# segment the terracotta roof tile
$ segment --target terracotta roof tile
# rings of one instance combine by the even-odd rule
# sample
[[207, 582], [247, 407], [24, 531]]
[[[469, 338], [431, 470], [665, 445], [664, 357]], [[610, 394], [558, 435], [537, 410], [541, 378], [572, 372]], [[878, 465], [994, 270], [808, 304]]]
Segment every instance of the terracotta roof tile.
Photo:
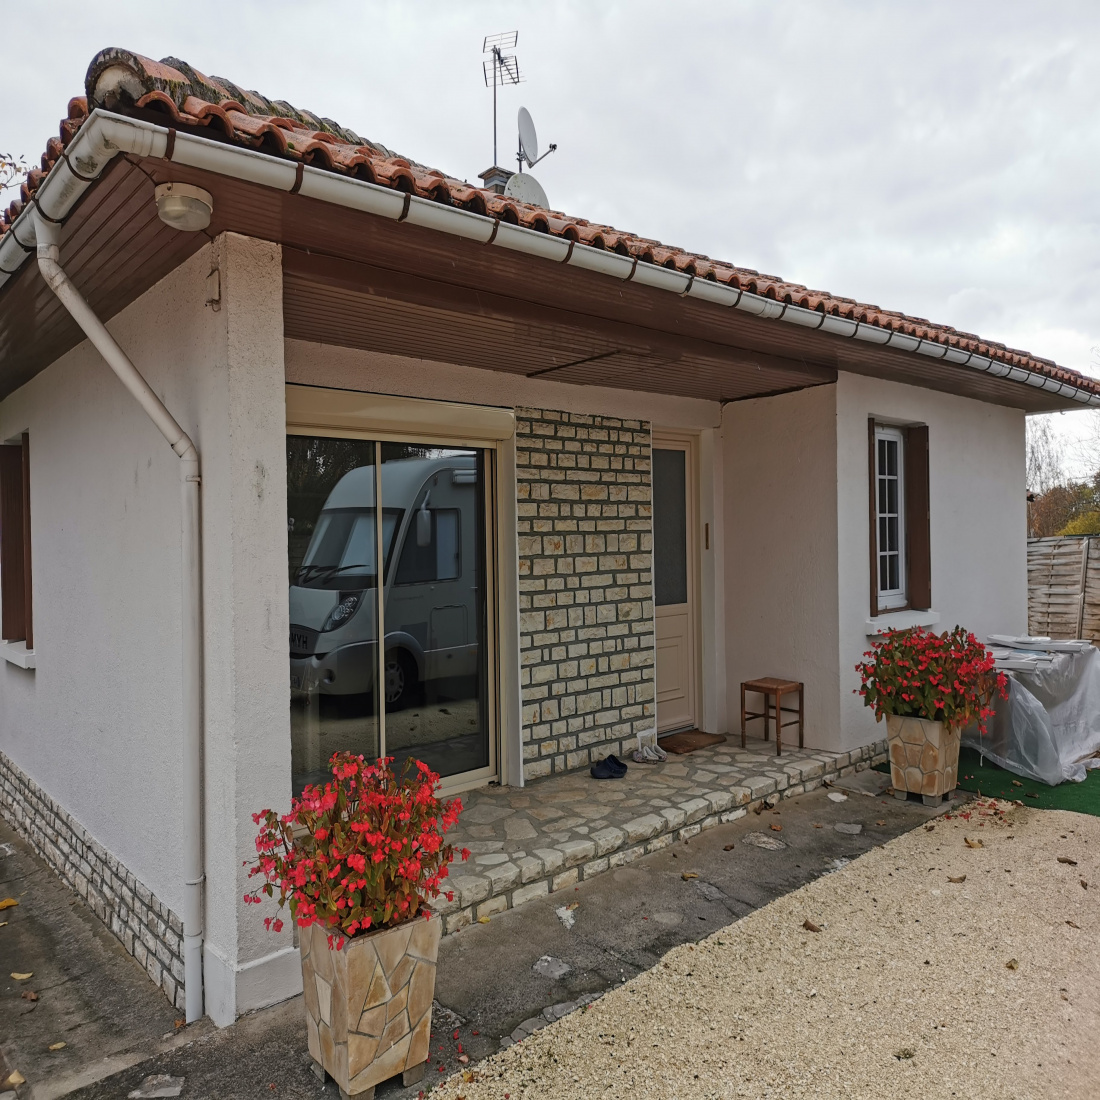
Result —
[[[713, 280], [774, 300], [918, 337], [1037, 372], [1099, 394], [1100, 383], [1028, 352], [985, 341], [975, 335], [820, 290], [813, 290], [775, 277], [552, 210], [546, 210], [479, 188], [403, 157], [333, 121], [244, 89], [223, 78], [206, 76], [179, 59], [169, 57], [159, 62], [113, 47], [97, 54], [86, 75], [86, 97], [72, 98], [57, 137], [49, 139], [40, 167], [30, 170], [17, 198], [0, 217], [0, 235], [6, 232], [89, 114], [89, 104], [124, 113], [161, 114], [165, 124], [198, 132], [211, 131], [236, 144], [493, 217], [705, 279]], [[97, 91], [106, 73], [110, 94]]]

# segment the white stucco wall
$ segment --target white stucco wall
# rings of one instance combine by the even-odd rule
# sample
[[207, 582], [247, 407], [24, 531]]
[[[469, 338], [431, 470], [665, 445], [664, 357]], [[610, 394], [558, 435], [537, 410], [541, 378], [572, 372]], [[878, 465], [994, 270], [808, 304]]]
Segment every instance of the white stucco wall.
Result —
[[868, 418], [929, 425], [929, 466], [932, 610], [939, 615], [938, 632], [961, 624], [984, 641], [989, 632], [1025, 633], [1027, 622], [1025, 446], [1025, 418], [1022, 411], [920, 388], [842, 373], [836, 388], [839, 579], [839, 665], [841, 676], [841, 736], [845, 748], [885, 735], [853, 690], [859, 685], [853, 667], [869, 644], [867, 622], [869, 613]]
[[[97, 354], [85, 342], [0, 404], [0, 441], [30, 432], [36, 670], [27, 671], [0, 661], [0, 748], [174, 912], [182, 912], [180, 505], [178, 459]], [[206, 706], [206, 988], [208, 1012], [220, 1023], [300, 988], [300, 975], [289, 932], [273, 937], [241, 901], [247, 885], [241, 863], [253, 854], [251, 811], [289, 803], [290, 767], [286, 638], [285, 415], [279, 248], [230, 235], [205, 248], [113, 319], [109, 327], [161, 398], [194, 439], [202, 458]], [[221, 272], [221, 309], [210, 308], [207, 276], [215, 265]]]
[[[728, 722], [731, 736], [740, 736], [740, 683], [771, 675], [805, 683], [806, 745], [830, 749], [837, 748], [838, 678], [836, 386], [826, 385], [783, 395], [728, 404], [723, 411], [725, 612]], [[748, 727], [749, 737], [761, 743], [763, 722], [754, 719]], [[797, 728], [784, 731], [788, 744], [797, 745]], [[760, 696], [750, 696], [750, 709], [760, 709]]]
[[[724, 535], [728, 712], [731, 728], [739, 723], [739, 682], [759, 676], [777, 676], [806, 682], [806, 744], [841, 752], [885, 735], [858, 697], [855, 664], [870, 644], [867, 419], [928, 425], [932, 596], [937, 631], [961, 624], [983, 639], [991, 632], [1022, 633], [1026, 627], [1026, 529], [1024, 415], [1019, 411], [938, 392], [842, 373], [837, 384], [725, 407], [723, 418], [725, 504]], [[904, 612], [876, 619], [879, 624], [909, 625]], [[760, 737], [759, 721], [749, 728]]]
[[[28, 672], [0, 663], [0, 747], [30, 778], [52, 796], [175, 912], [181, 912], [183, 896], [180, 844], [182, 809], [178, 778], [181, 766], [180, 559], [180, 495], [176, 456], [91, 346], [84, 342], [0, 404], [0, 437], [8, 439], [24, 430], [30, 432], [34, 627], [37, 668]], [[164, 280], [112, 322], [111, 329], [162, 398], [190, 430], [196, 425], [187, 412], [192, 376], [214, 355], [214, 327], [198, 296], [209, 261], [205, 252]]]
[[[807, 744], [839, 750], [864, 743], [878, 732], [850, 692], [853, 663], [867, 644], [867, 415], [930, 425], [933, 598], [943, 626], [959, 622], [977, 631], [1022, 630], [1026, 622], [1023, 416], [1017, 412], [928, 391], [844, 375], [836, 385], [732, 405], [557, 382], [283, 339], [279, 249], [229, 234], [201, 251], [112, 321], [112, 331], [198, 445], [202, 457], [206, 703], [206, 990], [208, 1011], [219, 1023], [295, 992], [301, 978], [289, 931], [273, 937], [241, 899], [248, 886], [241, 863], [253, 856], [252, 811], [289, 804], [290, 758], [287, 658], [285, 427], [284, 381], [480, 404], [537, 407], [652, 421], [654, 426], [700, 433], [700, 520], [711, 524], [711, 549], [701, 546], [704, 724], [737, 736], [740, 680], [766, 674], [806, 681]], [[175, 456], [94, 351], [84, 343], [0, 404], [0, 441], [31, 432], [36, 670], [0, 663], [0, 748], [177, 913], [181, 910], [179, 486]], [[207, 276], [215, 265], [221, 273], [221, 308], [210, 308]]]

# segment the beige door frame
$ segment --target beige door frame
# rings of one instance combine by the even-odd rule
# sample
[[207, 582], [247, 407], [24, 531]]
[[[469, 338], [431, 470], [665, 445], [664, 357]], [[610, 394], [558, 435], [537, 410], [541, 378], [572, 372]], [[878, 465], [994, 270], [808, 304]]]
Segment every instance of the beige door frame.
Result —
[[[658, 734], [700, 725], [702, 721], [701, 632], [700, 593], [700, 565], [698, 527], [699, 507], [699, 441], [697, 433], [658, 429], [653, 429], [651, 447], [655, 450], [682, 450], [685, 454], [685, 524], [686, 530], [687, 604], [658, 607], [654, 598], [656, 678], [656, 718]], [[659, 652], [661, 648], [662, 620], [671, 627], [673, 620], [685, 617], [686, 621], [683, 627], [683, 640], [687, 648], [687, 683], [680, 709], [662, 720]], [[666, 715], [670, 711], [666, 702]]]
[[[359, 438], [485, 449], [492, 456], [486, 471], [486, 571], [488, 610], [490, 741], [490, 766], [442, 780], [440, 790], [449, 795], [497, 780], [522, 786], [518, 746], [513, 746], [508, 735], [513, 724], [518, 731], [518, 604], [506, 563], [515, 560], [516, 546], [514, 506], [514, 413], [510, 410], [288, 384], [286, 388], [287, 434]], [[379, 646], [379, 676], [381, 680], [383, 651]], [[379, 720], [384, 732], [384, 707]], [[511, 473], [511, 492], [506, 488]]]

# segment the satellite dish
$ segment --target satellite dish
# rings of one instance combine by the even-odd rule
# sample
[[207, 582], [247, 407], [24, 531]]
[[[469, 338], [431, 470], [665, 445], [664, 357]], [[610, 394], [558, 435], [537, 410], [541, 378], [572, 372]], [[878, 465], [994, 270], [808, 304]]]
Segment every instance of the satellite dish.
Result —
[[504, 194], [518, 201], [548, 209], [549, 203], [545, 192], [535, 177], [527, 173], [516, 173], [510, 177], [505, 187]]
[[520, 152], [529, 167], [533, 166], [538, 159], [538, 149], [537, 138], [534, 124], [530, 114], [525, 107], [521, 106], [518, 113], [518, 127]]

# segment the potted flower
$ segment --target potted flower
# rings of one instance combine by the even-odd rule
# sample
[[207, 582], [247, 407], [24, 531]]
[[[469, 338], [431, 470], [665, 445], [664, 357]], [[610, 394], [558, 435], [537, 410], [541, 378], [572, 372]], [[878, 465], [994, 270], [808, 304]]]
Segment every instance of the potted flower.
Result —
[[926, 805], [938, 805], [956, 786], [961, 731], [974, 722], [984, 737], [994, 695], [1007, 696], [1007, 681], [1003, 673], [994, 674], [994, 659], [974, 635], [957, 626], [953, 631], [937, 634], [920, 627], [886, 632], [856, 667], [862, 680], [858, 692], [875, 713], [877, 721], [886, 716], [892, 781], [895, 796], [904, 800], [909, 792], [921, 795]]
[[[331, 1075], [343, 1096], [372, 1096], [376, 1084], [400, 1073], [406, 1085], [420, 1078], [427, 1058], [441, 920], [425, 907], [438, 895], [456, 850], [442, 839], [463, 808], [457, 798], [443, 803], [437, 796], [439, 777], [420, 761], [407, 761], [400, 775], [391, 768], [392, 757], [368, 764], [363, 757], [339, 752], [329, 761], [333, 779], [322, 786], [307, 786], [285, 816], [266, 809], [252, 818], [260, 827], [249, 875], [266, 880], [245, 902], [260, 903], [260, 891], [288, 906], [299, 931], [309, 1050], [319, 1076]], [[268, 916], [265, 926], [281, 931], [282, 920]]]

